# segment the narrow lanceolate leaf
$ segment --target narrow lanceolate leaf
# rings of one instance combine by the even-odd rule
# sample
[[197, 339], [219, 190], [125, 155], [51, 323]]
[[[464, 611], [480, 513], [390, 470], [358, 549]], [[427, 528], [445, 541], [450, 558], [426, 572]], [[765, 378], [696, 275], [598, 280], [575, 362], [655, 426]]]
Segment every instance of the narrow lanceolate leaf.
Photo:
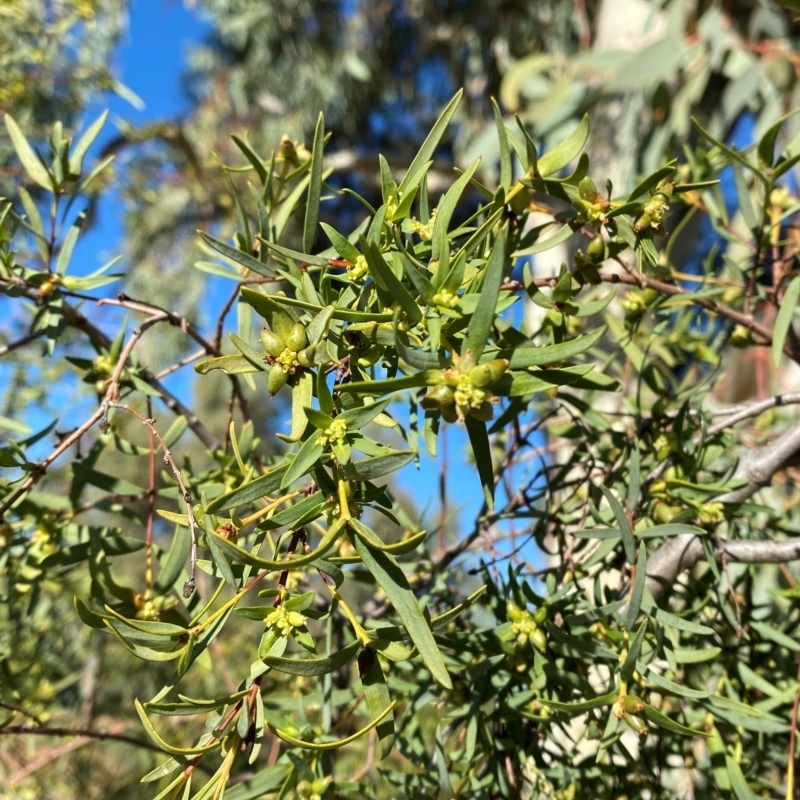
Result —
[[392, 556], [372, 546], [358, 536], [352, 535], [350, 539], [363, 563], [383, 590], [400, 617], [431, 675], [442, 686], [448, 689], [452, 688], [452, 683], [443, 659], [426, 620], [421, 611], [405, 575]]
[[648, 720], [660, 727], [675, 733], [690, 736], [706, 737], [710, 734], [704, 731], [688, 727], [676, 722], [645, 702], [644, 707], [644, 713]]
[[447, 235], [451, 221], [457, 205], [463, 193], [480, 163], [479, 158], [454, 182], [440, 202], [436, 219], [434, 223], [431, 254], [432, 260], [439, 260], [442, 247], [449, 247]]
[[416, 452], [412, 450], [405, 450], [401, 451], [391, 451], [383, 455], [376, 456], [358, 461], [352, 461], [343, 468], [344, 475], [350, 480], [369, 481], [398, 470], [415, 458]]
[[251, 482], [245, 484], [212, 500], [205, 508], [206, 513], [214, 513], [234, 507], [251, 503], [258, 499], [274, 494], [279, 489], [288, 465], [282, 465], [271, 470], [266, 474]]
[[313, 377], [311, 372], [305, 370], [292, 388], [292, 407], [291, 430], [288, 435], [278, 433], [277, 436], [284, 441], [291, 443], [299, 441], [302, 437], [306, 429], [308, 421], [304, 408], [311, 405], [313, 394]]
[[471, 416], [467, 416], [465, 422], [474, 456], [486, 503], [489, 510], [493, 509], [494, 497], [494, 474], [491, 449], [486, 423]]
[[623, 681], [630, 681], [633, 675], [635, 668], [636, 662], [640, 654], [648, 624], [648, 620], [644, 620], [629, 646], [628, 653], [620, 669], [620, 675]]
[[316, 430], [302, 445], [295, 458], [284, 475], [281, 484], [281, 488], [286, 488], [290, 486], [297, 480], [308, 472], [320, 458], [324, 452], [324, 448], [319, 442], [319, 438], [321, 434], [321, 430]]
[[108, 115], [107, 109], [98, 118], [82, 135], [80, 139], [70, 148], [69, 163], [70, 178], [76, 179], [82, 171], [83, 160], [88, 150], [96, 139], [107, 119]]
[[82, 213], [78, 217], [74, 223], [70, 228], [64, 240], [56, 262], [56, 272], [60, 275], [65, 275], [71, 261], [73, 252], [79, 236], [86, 215]]
[[793, 319], [793, 315], [800, 298], [800, 275], [797, 275], [790, 283], [783, 297], [776, 320], [773, 333], [772, 350], [773, 364], [778, 367], [786, 338]]
[[492, 97], [491, 101], [498, 135], [500, 154], [500, 186], [507, 192], [511, 186], [512, 176], [512, 164], [507, 131], [496, 100]]
[[416, 324], [421, 320], [422, 316], [421, 310], [408, 290], [395, 275], [386, 262], [377, 245], [370, 242], [363, 237], [360, 242], [368, 263], [370, 271], [377, 282], [382, 282], [402, 309], [406, 317], [411, 323]]
[[537, 347], [533, 346], [524, 346], [511, 350], [502, 350], [492, 355], [493, 358], [509, 358], [509, 369], [523, 369], [535, 366], [543, 366], [574, 357], [588, 350], [600, 341], [608, 327], [604, 325], [590, 333], [581, 335], [562, 343]]
[[488, 341], [495, 318], [496, 305], [502, 283], [506, 257], [505, 248], [507, 229], [504, 225], [496, 238], [486, 268], [480, 295], [476, 309], [470, 319], [466, 335], [463, 342], [461, 354], [463, 358], [468, 351], [472, 351], [473, 357], [479, 359]]
[[645, 542], [640, 542], [636, 567], [636, 576], [633, 585], [629, 604], [625, 619], [625, 626], [630, 632], [638, 616], [642, 600], [644, 594], [646, 574], [646, 551]]
[[301, 659], [280, 657], [271, 655], [267, 655], [262, 658], [263, 662], [270, 667], [281, 672], [306, 677], [325, 675], [339, 669], [351, 661], [363, 646], [360, 641], [356, 641], [344, 648], [324, 658]]
[[302, 556], [295, 556], [282, 560], [265, 559], [254, 555], [228, 540], [213, 533], [208, 533], [207, 537], [214, 537], [216, 543], [220, 550], [230, 561], [256, 567], [261, 570], [272, 570], [295, 569], [312, 563], [326, 553], [333, 545], [342, 529], [343, 525], [341, 521], [337, 521], [326, 532], [313, 552]]
[[368, 725], [350, 736], [343, 739], [331, 742], [318, 743], [305, 741], [297, 738], [289, 733], [277, 728], [267, 721], [267, 725], [274, 735], [286, 742], [305, 749], [316, 750], [321, 751], [337, 749], [351, 743], [370, 731], [381, 723], [383, 719], [391, 713], [397, 702], [396, 699], [388, 706], [380, 717], [371, 721]]
[[134, 700], [136, 710], [147, 733], [154, 742], [157, 745], [163, 750], [173, 755], [185, 756], [186, 755], [197, 755], [208, 752], [219, 748], [219, 743], [215, 740], [207, 744], [204, 742], [210, 738], [210, 734], [206, 734], [201, 741], [204, 743], [191, 747], [178, 747], [170, 745], [158, 735], [148, 717], [143, 706], [138, 699]]
[[240, 265], [263, 277], [275, 277], [276, 273], [274, 269], [264, 264], [254, 257], [218, 240], [202, 231], [197, 231], [205, 243], [231, 261]]
[[796, 640], [779, 630], [775, 628], [767, 622], [750, 621], [750, 627], [758, 633], [764, 639], [771, 641], [788, 650], [796, 652], [800, 652], [800, 644]]
[[398, 189], [399, 193], [403, 194], [419, 184], [428, 168], [428, 164], [432, 159], [436, 149], [460, 102], [464, 90], [459, 90], [440, 115], [410, 166]]
[[628, 517], [619, 501], [613, 493], [605, 486], [601, 485], [600, 488], [608, 501], [618, 525], [621, 535], [627, 561], [632, 564], [636, 558], [636, 546], [633, 531]]
[[608, 694], [594, 697], [588, 700], [569, 703], [540, 698], [542, 705], [565, 714], [572, 715], [581, 714], [592, 709], [611, 705], [618, 699], [618, 692], [614, 692]]
[[588, 115], [584, 115], [576, 130], [564, 141], [538, 158], [537, 170], [540, 175], [545, 176], [558, 172], [570, 163], [573, 159], [579, 155], [588, 138], [589, 132], [589, 122]]
[[739, 764], [731, 755], [726, 753], [725, 758], [730, 783], [737, 800], [759, 800], [759, 795], [756, 795], [750, 788], [743, 773]]
[[50, 174], [35, 152], [11, 115], [5, 114], [5, 124], [15, 150], [24, 168], [32, 180], [45, 189], [53, 191], [53, 184]]
[[370, 714], [373, 720], [381, 719], [376, 731], [378, 738], [378, 759], [384, 759], [390, 754], [394, 743], [394, 722], [393, 713], [386, 714], [386, 709], [392, 704], [385, 677], [381, 667], [379, 657], [368, 648], [363, 650], [359, 660], [359, 670], [361, 674], [361, 680]]
[[322, 182], [324, 135], [324, 115], [320, 112], [316, 126], [313, 144], [307, 205], [304, 225], [303, 240], [304, 251], [310, 253], [313, 247], [316, 236], [319, 213]]
[[636, 665], [636, 670], [655, 686], [660, 690], [669, 692], [688, 699], [705, 699], [711, 694], [707, 691], [697, 690], [683, 686], [672, 681], [657, 673], [648, 666], [638, 661]]

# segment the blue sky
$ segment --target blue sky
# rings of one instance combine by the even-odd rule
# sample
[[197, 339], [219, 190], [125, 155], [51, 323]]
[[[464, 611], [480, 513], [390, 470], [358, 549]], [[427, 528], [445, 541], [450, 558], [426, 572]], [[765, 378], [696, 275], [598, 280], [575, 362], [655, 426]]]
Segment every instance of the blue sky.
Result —
[[[109, 123], [97, 144], [97, 150], [116, 133], [115, 118], [137, 124], [178, 117], [189, 109], [189, 103], [182, 90], [181, 79], [186, 70], [188, 52], [193, 44], [200, 43], [209, 29], [197, 13], [178, 0], [134, 0], [131, 7], [129, 31], [116, 53], [114, 66], [118, 79], [142, 100], [142, 107], [135, 107], [121, 97], [111, 95], [104, 98], [86, 114], [88, 123], [107, 107], [111, 113]], [[467, 441], [462, 425], [448, 426], [449, 464], [448, 474], [449, 516], [458, 511], [460, 537], [468, 534], [482, 503], [481, 489], [473, 468], [466, 468], [464, 460]], [[118, 252], [123, 232], [121, 205], [111, 194], [103, 200], [99, 210], [99, 224], [85, 234], [79, 246], [81, 272], [95, 269]], [[430, 458], [421, 446], [421, 471], [405, 470], [403, 485], [421, 510], [426, 509], [428, 526], [439, 519], [439, 461]], [[195, 377], [191, 368], [185, 368], [168, 381], [168, 386], [184, 399], [191, 402], [191, 384]], [[407, 416], [400, 410], [400, 418]]]

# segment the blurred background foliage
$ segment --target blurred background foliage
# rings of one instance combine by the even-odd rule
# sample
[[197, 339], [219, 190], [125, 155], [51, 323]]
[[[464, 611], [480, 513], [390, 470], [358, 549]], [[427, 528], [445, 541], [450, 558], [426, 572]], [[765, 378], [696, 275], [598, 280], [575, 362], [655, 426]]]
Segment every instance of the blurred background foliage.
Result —
[[[188, 55], [185, 77], [188, 112], [139, 127], [119, 116], [98, 157], [115, 155], [113, 181], [124, 223], [125, 291], [199, 320], [214, 319], [220, 302], [208, 299], [193, 264], [203, 255], [194, 232], [200, 227], [226, 239], [236, 224], [226, 177], [243, 187], [247, 173], [221, 170], [218, 164], [248, 166], [228, 134], [247, 135], [255, 150], [267, 154], [285, 138], [308, 143], [320, 109], [332, 136], [325, 154], [338, 170], [332, 181], [356, 187], [369, 199], [380, 196], [374, 158], [379, 151], [402, 173], [439, 112], [458, 87], [466, 87], [454, 136], [439, 147], [430, 180], [435, 195], [450, 183], [453, 165], [464, 167], [481, 154], [485, 173], [495, 173], [499, 154], [489, 98], [498, 97], [504, 115], [520, 114], [544, 148], [564, 137], [587, 110], [592, 112], [593, 132], [587, 148], [599, 170], [613, 176], [617, 191], [626, 190], [672, 155], [684, 159], [683, 145], [695, 136], [689, 119], [696, 115], [713, 135], [725, 140], [745, 116], [748, 147], [779, 117], [798, 105], [798, 25], [792, 13], [770, 1], [615, 0], [383, 0], [377, 3], [355, 0], [199, 0], [189, 8], [207, 22], [210, 34]], [[129, 657], [75, 621], [70, 598], [88, 588], [78, 583], [47, 586], [31, 624], [20, 611], [0, 622], [4, 674], [0, 678], [0, 701], [9, 710], [24, 700], [26, 714], [55, 726], [90, 725], [139, 738], [138, 720], [126, 717], [135, 696], [151, 695], [165, 680], [159, 669]], [[113, 69], [115, 49], [125, 34], [129, 5], [123, 0], [6, 0], [0, 6], [0, 111], [11, 113], [33, 140], [42, 139], [54, 118], [73, 129], [112, 91], [137, 103]], [[68, 746], [19, 735], [0, 743], [9, 799], [146, 797], [138, 776], [153, 763], [150, 752], [120, 743], [77, 740]], [[4, 415], [11, 417], [21, 402], [53, 402], [51, 387], [59, 385], [59, 400], [77, 404], [89, 396], [45, 361], [33, 376], [12, 352], [5, 366]], [[235, 689], [233, 677], [248, 666], [233, 637], [220, 639], [199, 672], [209, 679], [195, 693], [212, 692], [219, 677]], [[224, 420], [226, 400], [210, 377], [197, 389], [200, 416]], [[0, 129], [0, 195], [22, 176], [4, 130]], [[323, 205], [324, 218], [338, 229], [348, 230], [356, 208], [348, 195]], [[175, 336], [147, 355], [154, 368], [173, 361], [183, 345]], [[30, 320], [8, 319], [0, 333], [0, 346], [17, 338]], [[269, 427], [271, 408], [263, 402], [256, 415], [263, 434]], [[791, 143], [800, 126], [793, 118], [783, 130]], [[90, 206], [87, 226], [108, 222]], [[130, 468], [133, 484], [145, 474], [145, 462]]]

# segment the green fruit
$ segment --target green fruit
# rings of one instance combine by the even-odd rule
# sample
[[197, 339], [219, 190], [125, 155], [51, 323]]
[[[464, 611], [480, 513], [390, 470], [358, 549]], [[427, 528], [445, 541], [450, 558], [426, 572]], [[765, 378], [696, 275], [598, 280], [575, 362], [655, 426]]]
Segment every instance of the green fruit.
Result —
[[638, 734], [643, 736], [647, 736], [647, 728], [642, 718], [624, 712], [623, 717], [628, 726]]
[[636, 714], [642, 711], [644, 707], [642, 700], [638, 697], [634, 695], [626, 695], [623, 702], [623, 708], [625, 713], [632, 714]]
[[528, 635], [529, 643], [535, 648], [544, 654], [547, 649], [547, 638], [545, 633], [541, 628], [537, 628]]
[[288, 375], [283, 370], [276, 366], [271, 366], [268, 372], [268, 378], [267, 387], [270, 394], [274, 396], [288, 381]]
[[274, 333], [278, 335], [286, 343], [292, 334], [296, 324], [290, 315], [281, 309], [276, 309], [272, 315], [271, 327]]
[[285, 344], [283, 339], [271, 331], [263, 328], [260, 335], [262, 343], [267, 354], [273, 357], [279, 356], [285, 348]]
[[477, 388], [482, 388], [490, 385], [496, 382], [508, 369], [509, 363], [508, 359], [496, 359], [489, 362], [473, 367], [469, 373], [469, 379], [471, 384]]
[[606, 246], [602, 234], [597, 234], [591, 241], [587, 247], [586, 253], [593, 262], [598, 263], [604, 260], [606, 253]]
[[507, 618], [513, 622], [519, 622], [522, 620], [525, 613], [512, 599], [507, 602]]
[[533, 614], [533, 621], [538, 625], [542, 624], [546, 620], [547, 616], [547, 610], [546, 606], [539, 606]]
[[311, 368], [314, 363], [314, 357], [317, 349], [317, 345], [311, 345], [299, 351], [296, 356], [298, 364], [306, 368]]
[[428, 410], [433, 409], [437, 409], [450, 406], [454, 403], [454, 393], [452, 389], [445, 385], [441, 384], [435, 387], [422, 399], [421, 404], [424, 409]]
[[292, 351], [297, 352], [303, 349], [307, 346], [307, 338], [305, 326], [301, 323], [298, 322], [293, 325], [289, 334], [286, 338], [285, 341], [286, 346]]

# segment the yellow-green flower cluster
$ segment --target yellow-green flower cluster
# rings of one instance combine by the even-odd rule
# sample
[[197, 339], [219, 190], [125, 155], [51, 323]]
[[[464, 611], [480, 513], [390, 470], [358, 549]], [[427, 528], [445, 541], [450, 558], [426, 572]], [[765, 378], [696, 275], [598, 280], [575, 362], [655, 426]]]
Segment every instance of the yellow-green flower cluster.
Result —
[[281, 604], [272, 610], [267, 616], [264, 621], [266, 627], [272, 627], [279, 631], [283, 636], [290, 636], [294, 628], [304, 626], [306, 622], [306, 617], [298, 612], [288, 610]]
[[355, 264], [347, 267], [348, 276], [354, 279], [358, 279], [369, 273], [366, 257], [361, 253], [356, 259]]
[[318, 440], [321, 445], [325, 446], [333, 442], [339, 442], [343, 440], [347, 432], [347, 425], [344, 420], [337, 418], [328, 427], [324, 429]]
[[433, 296], [433, 302], [438, 306], [447, 309], [455, 309], [459, 304], [459, 299], [458, 295], [446, 289], [442, 289]]
[[532, 614], [528, 611], [517, 606], [512, 600], [507, 603], [507, 614], [512, 623], [512, 632], [517, 635], [517, 643], [522, 646], [528, 643], [542, 652], [546, 652], [547, 642], [546, 634], [538, 625], [546, 619], [546, 609], [542, 607]]

